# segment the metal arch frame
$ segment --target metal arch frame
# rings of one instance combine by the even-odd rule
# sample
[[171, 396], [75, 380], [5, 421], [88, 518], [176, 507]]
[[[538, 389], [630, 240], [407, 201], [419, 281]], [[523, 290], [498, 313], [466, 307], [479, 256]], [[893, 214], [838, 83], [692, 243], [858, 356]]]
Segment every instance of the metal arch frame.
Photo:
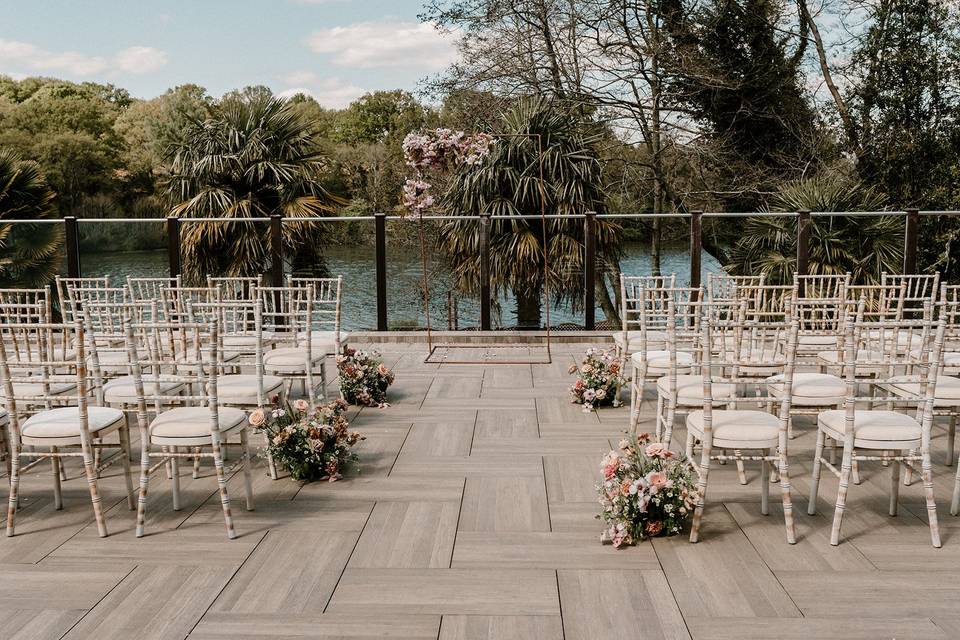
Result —
[[[538, 150], [540, 205], [541, 239], [543, 250], [543, 302], [545, 311], [546, 351], [545, 358], [525, 360], [509, 360], [493, 359], [489, 357], [491, 350], [504, 349], [526, 348], [526, 345], [516, 344], [433, 344], [430, 311], [430, 292], [428, 279], [426, 250], [423, 221], [424, 217], [422, 210], [418, 212], [418, 226], [422, 272], [422, 293], [426, 325], [428, 350], [423, 362], [434, 364], [465, 364], [469, 365], [502, 364], [552, 364], [550, 313], [549, 252], [547, 241], [546, 206], [546, 195], [544, 183], [543, 147], [542, 136], [538, 134], [496, 134], [495, 138], [523, 138], [536, 139]], [[440, 360], [433, 359], [439, 350], [445, 351], [453, 349], [484, 350], [483, 357], [479, 359], [450, 359], [446, 356], [439, 356]]]

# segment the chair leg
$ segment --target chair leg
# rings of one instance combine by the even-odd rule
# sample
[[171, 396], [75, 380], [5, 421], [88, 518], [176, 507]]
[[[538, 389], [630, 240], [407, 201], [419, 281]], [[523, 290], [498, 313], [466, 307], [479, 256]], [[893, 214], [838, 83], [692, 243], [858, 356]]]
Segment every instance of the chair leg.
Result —
[[705, 507], [705, 499], [709, 470], [711, 462], [710, 458], [711, 452], [710, 448], [704, 443], [701, 450], [700, 472], [698, 482], [698, 501], [693, 514], [689, 541], [695, 544], [699, 539], [699, 532]]
[[743, 451], [739, 450], [734, 450], [734, 455], [738, 457], [735, 462], [736, 464], [739, 483], [742, 485], [747, 485], [747, 479], [745, 473], [745, 469], [743, 460], [739, 457]]
[[[903, 486], [911, 486], [913, 479], [913, 474], [912, 465], [906, 467], [903, 476]], [[910, 451], [909, 454], [915, 454], [915, 451]]]
[[145, 530], [145, 516], [148, 490], [150, 466], [149, 445], [149, 437], [143, 434], [141, 444], [140, 474], [139, 483], [139, 490], [137, 512], [136, 537], [143, 537]]
[[254, 499], [252, 486], [251, 463], [251, 458], [249, 448], [249, 439], [247, 429], [243, 428], [240, 435], [241, 443], [241, 451], [244, 479], [244, 483], [246, 503], [246, 509], [250, 511], [254, 510]]
[[227, 484], [223, 462], [221, 454], [221, 447], [218, 433], [214, 432], [212, 439], [213, 456], [219, 491], [228, 538], [233, 539], [237, 538], [232, 518], [227, 489]]
[[[180, 482], [179, 459], [175, 455], [169, 459], [172, 471], [172, 476], [171, 488], [173, 507], [173, 511], [178, 511], [181, 509], [180, 500]], [[179, 447], [171, 446], [169, 449], [170, 453], [175, 454], [180, 452]]]
[[[890, 488], [889, 505], [888, 512], [890, 516], [897, 516], [898, 512], [898, 504], [900, 480], [900, 463], [897, 459], [890, 462], [890, 480], [891, 484]], [[898, 452], [893, 453], [898, 454]]]
[[[694, 443], [695, 439], [692, 433], [688, 432], [686, 440], [685, 451], [686, 458], [691, 461], [693, 456]], [[960, 482], [960, 479], [957, 480]]]
[[852, 446], [844, 445], [839, 486], [831, 534], [831, 545], [835, 546], [839, 544], [842, 521], [852, 469], [853, 455]]
[[[761, 495], [761, 513], [764, 515], [769, 515], [769, 466], [767, 461], [763, 460], [761, 463], [760, 475]], [[770, 451], [765, 449], [761, 451], [763, 456], [768, 456]]]
[[128, 507], [131, 511], [135, 509], [134, 491], [133, 483], [131, 463], [130, 459], [131, 455], [131, 450], [129, 426], [126, 413], [124, 417], [125, 422], [123, 427], [119, 432], [123, 470], [127, 493], [128, 503]]
[[861, 482], [861, 478], [859, 470], [859, 461], [853, 458], [851, 469], [851, 477], [853, 484], [860, 486]]
[[[60, 458], [55, 455], [51, 456], [51, 463], [53, 480], [54, 502], [55, 510], [63, 510], [62, 489], [60, 470]], [[51, 453], [54, 454], [58, 453], [58, 448], [51, 446]]]
[[14, 535], [15, 517], [19, 500], [20, 459], [20, 453], [19, 444], [13, 441], [10, 448], [11, 464], [7, 520], [6, 535], [9, 537]]
[[951, 503], [950, 512], [951, 515], [956, 516], [960, 511], [960, 464], [958, 464], [954, 480], [954, 489]]
[[200, 476], [200, 464], [201, 458], [200, 454], [201, 452], [201, 447], [195, 447], [194, 450], [193, 467], [192, 478], [197, 480]]
[[947, 450], [946, 465], [951, 467], [954, 463], [955, 457], [955, 443], [956, 435], [957, 413], [950, 413], [947, 437]]
[[663, 442], [663, 436], [666, 430], [665, 417], [663, 413], [664, 407], [664, 398], [658, 391], [654, 435], [656, 442]]
[[91, 451], [92, 443], [82, 442], [84, 471], [86, 475], [98, 531], [99, 537], [106, 537], [108, 534], [102, 508], [102, 503], [97, 484], [97, 471], [94, 465], [94, 455]]
[[[164, 464], [168, 480], [173, 478], [172, 464], [170, 459], [168, 458]], [[168, 453], [170, 449], [166, 446], [162, 446], [160, 450], [164, 453]]]
[[932, 544], [935, 548], [940, 548], [941, 544], [940, 531], [934, 492], [931, 457], [928, 450], [922, 453], [922, 466], [921, 473], [923, 484]]
[[792, 503], [791, 488], [789, 477], [788, 459], [785, 451], [778, 449], [778, 460], [779, 480], [781, 488], [782, 505], [786, 532], [786, 536], [788, 544], [796, 544], [795, 526]]

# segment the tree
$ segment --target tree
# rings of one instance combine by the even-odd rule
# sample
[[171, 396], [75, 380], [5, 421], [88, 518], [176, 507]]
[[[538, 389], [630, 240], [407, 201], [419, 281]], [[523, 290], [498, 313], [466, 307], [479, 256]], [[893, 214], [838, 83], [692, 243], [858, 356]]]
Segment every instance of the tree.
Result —
[[[490, 243], [491, 285], [498, 295], [509, 289], [517, 299], [517, 324], [522, 327], [540, 327], [543, 289], [547, 285], [556, 303], [569, 299], [575, 306], [582, 302], [584, 253], [582, 220], [547, 219], [545, 228], [537, 216], [541, 214], [577, 214], [587, 211], [603, 212], [604, 200], [597, 150], [598, 135], [585, 132], [590, 127], [578, 115], [543, 98], [530, 98], [521, 101], [503, 116], [502, 128], [488, 154], [474, 164], [464, 164], [452, 177], [442, 199], [443, 208], [476, 217], [483, 213], [500, 216], [535, 216], [531, 218], [499, 219], [492, 221]], [[439, 245], [453, 262], [456, 288], [467, 294], [477, 295], [480, 287], [480, 247], [479, 226], [475, 220], [455, 220], [440, 229]], [[602, 260], [617, 262], [620, 250], [618, 226], [601, 218], [597, 231], [598, 252]], [[597, 288], [608, 319], [618, 317], [604, 285]], [[549, 269], [544, 272], [544, 254], [548, 257]]]
[[47, 219], [56, 217], [54, 204], [55, 194], [46, 181], [37, 163], [22, 160], [19, 155], [8, 149], [0, 149], [0, 287], [38, 288], [48, 284], [57, 272], [62, 259], [63, 231], [60, 225], [47, 223], [27, 224], [2, 224], [3, 219]]
[[[809, 273], [830, 274], [851, 272], [854, 282], [867, 284], [879, 282], [882, 272], [898, 272], [902, 261], [902, 220], [894, 216], [863, 218], [844, 216], [811, 218], [810, 237]], [[731, 263], [725, 266], [731, 273], [747, 275], [765, 274], [770, 284], [789, 284], [796, 269], [796, 220], [791, 217], [758, 217], [748, 218], [731, 252]], [[824, 176], [786, 183], [770, 201], [770, 211], [793, 212], [805, 209], [815, 211], [878, 211], [884, 206], [884, 196], [873, 188], [841, 176]]]
[[[225, 100], [208, 119], [193, 121], [184, 132], [182, 140], [171, 147], [168, 195], [173, 203], [172, 214], [184, 217], [212, 217], [234, 220], [229, 223], [200, 222], [185, 225], [182, 238], [184, 271], [189, 281], [199, 282], [208, 274], [247, 276], [261, 273], [269, 262], [269, 245], [265, 225], [243, 220], [277, 214], [290, 218], [313, 218], [329, 214], [340, 202], [325, 191], [319, 183], [327, 162], [310, 124], [285, 101], [257, 92]], [[289, 223], [283, 226], [284, 246], [290, 256], [319, 250], [322, 235], [316, 225]]]

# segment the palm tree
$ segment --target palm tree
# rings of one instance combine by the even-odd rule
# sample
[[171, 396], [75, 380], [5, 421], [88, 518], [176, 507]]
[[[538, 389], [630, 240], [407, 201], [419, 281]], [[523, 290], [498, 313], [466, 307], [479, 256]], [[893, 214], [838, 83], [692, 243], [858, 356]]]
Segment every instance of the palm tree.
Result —
[[[269, 239], [267, 225], [244, 220], [278, 214], [291, 218], [314, 218], [328, 214], [341, 202], [320, 186], [319, 179], [326, 165], [318, 137], [309, 121], [287, 102], [262, 93], [226, 98], [207, 119], [191, 121], [180, 141], [169, 150], [171, 170], [167, 193], [174, 203], [172, 213], [176, 216], [231, 219], [230, 223], [201, 222], [185, 224], [182, 236], [184, 274], [189, 282], [200, 282], [208, 273], [229, 276], [248, 276], [263, 272], [269, 264]], [[284, 254], [296, 258], [306, 253], [316, 258], [321, 235], [319, 225], [304, 223], [283, 225]]]
[[[604, 203], [599, 156], [596, 146], [601, 136], [585, 132], [588, 126], [581, 118], [541, 97], [522, 100], [502, 117], [502, 128], [488, 154], [475, 164], [462, 166], [452, 177], [441, 201], [445, 210], [477, 217], [482, 213], [509, 218], [492, 220], [490, 239], [491, 288], [497, 297], [509, 289], [517, 299], [517, 324], [522, 327], [540, 327], [543, 288], [547, 285], [556, 305], [568, 299], [576, 307], [582, 304], [584, 255], [583, 219], [546, 219], [546, 229], [539, 218], [525, 219], [513, 216], [548, 214], [582, 214], [588, 211], [602, 212]], [[480, 226], [473, 220], [455, 220], [442, 226], [438, 243], [454, 265], [455, 288], [469, 295], [476, 295], [480, 288]], [[617, 264], [620, 254], [619, 225], [598, 219], [597, 232], [598, 261], [602, 264]], [[601, 276], [597, 293], [608, 318], [616, 318], [616, 311]], [[544, 273], [544, 252], [548, 256], [549, 270]]]
[[[809, 273], [823, 274], [852, 272], [853, 282], [866, 284], [878, 282], [883, 271], [898, 271], [902, 260], [902, 221], [894, 216], [858, 217], [846, 216], [812, 217], [810, 228]], [[791, 217], [758, 217], [746, 219], [739, 239], [730, 252], [730, 263], [725, 267], [733, 274], [766, 274], [770, 284], [790, 283], [796, 267], [796, 221]], [[885, 205], [885, 197], [872, 188], [839, 176], [829, 175], [785, 183], [768, 204], [773, 212], [792, 212], [801, 210], [822, 211], [879, 211]]]
[[64, 235], [61, 225], [48, 223], [28, 224], [2, 224], [3, 219], [50, 219], [56, 217], [56, 210], [53, 204], [56, 194], [47, 182], [37, 162], [23, 160], [11, 150], [0, 149], [0, 287], [14, 287], [35, 288], [44, 286], [52, 280], [62, 262]]

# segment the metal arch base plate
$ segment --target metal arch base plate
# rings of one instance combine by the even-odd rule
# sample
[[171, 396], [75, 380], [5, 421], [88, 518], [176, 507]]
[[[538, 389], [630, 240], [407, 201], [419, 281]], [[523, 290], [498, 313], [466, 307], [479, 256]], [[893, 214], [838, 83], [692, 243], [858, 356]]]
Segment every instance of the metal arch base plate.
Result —
[[445, 344], [432, 345], [430, 350], [423, 362], [434, 364], [460, 364], [473, 365], [496, 364], [512, 365], [533, 364], [552, 364], [552, 357], [549, 342], [542, 344]]

